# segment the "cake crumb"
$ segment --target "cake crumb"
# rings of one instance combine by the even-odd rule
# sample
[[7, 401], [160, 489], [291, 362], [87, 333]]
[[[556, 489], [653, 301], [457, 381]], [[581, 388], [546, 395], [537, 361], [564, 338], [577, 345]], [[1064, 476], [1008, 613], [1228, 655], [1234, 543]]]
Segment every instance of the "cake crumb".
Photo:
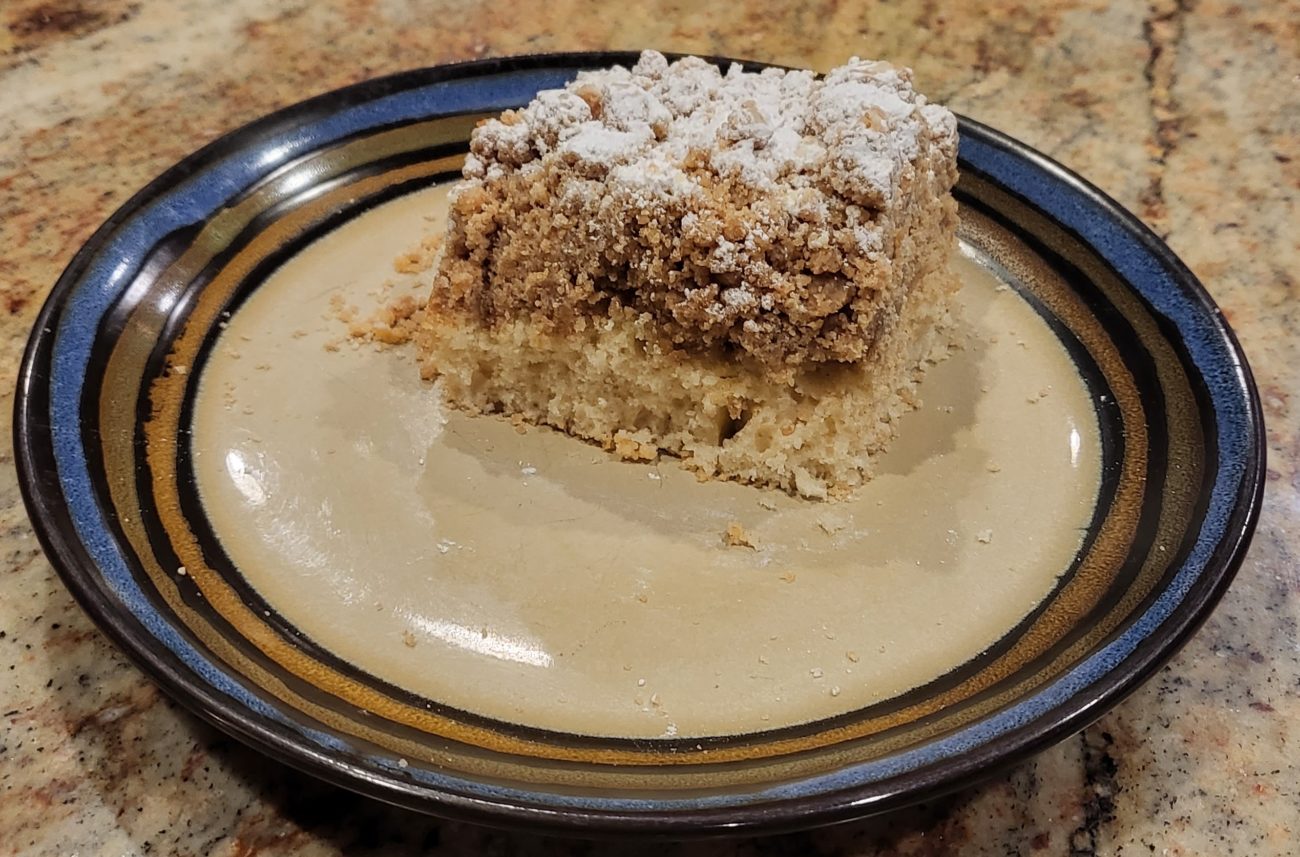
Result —
[[188, 572], [187, 567], [183, 565], [177, 567], [176, 571], [177, 575], [182, 576], [186, 576]]
[[822, 517], [817, 520], [817, 525], [826, 535], [833, 535], [845, 529], [847, 525], [840, 519], [826, 517]]
[[846, 651], [845, 655], [848, 660], [853, 663], [859, 663], [860, 658], [856, 651], [850, 650]]
[[[347, 304], [337, 293], [330, 299], [330, 310], [325, 319], [340, 322], [346, 325], [346, 338], [354, 348], [367, 343], [373, 344], [377, 350], [408, 344], [413, 338], [419, 322], [418, 317], [424, 306], [424, 301], [412, 294], [404, 294], [382, 303], [368, 315], [362, 315], [356, 306]], [[338, 350], [334, 341], [326, 344], [326, 349], [332, 351]], [[391, 290], [391, 283], [385, 285], [385, 289]], [[343, 340], [337, 340], [337, 344], [341, 345]]]
[[812, 668], [809, 672], [813, 679], [821, 679], [824, 675], [824, 671], [820, 668]]
[[841, 694], [841, 690], [839, 686], [832, 686], [830, 689], [830, 695], [833, 697], [837, 697]]
[[348, 304], [342, 294], [337, 292], [330, 296], [329, 305], [332, 317], [344, 322], [350, 322], [355, 319], [359, 309], [355, 306]]
[[726, 545], [730, 547], [745, 547], [753, 549], [755, 546], [751, 541], [742, 525], [738, 522], [732, 520], [727, 526], [723, 534], [723, 540]]
[[432, 267], [443, 242], [443, 235], [439, 232], [433, 232], [424, 237], [418, 245], [395, 259], [393, 263], [394, 272], [404, 274], [416, 274], [425, 272]]
[[619, 458], [629, 461], [653, 461], [657, 459], [659, 454], [659, 449], [656, 445], [649, 443], [625, 433], [621, 432], [613, 437], [613, 451]]
[[409, 648], [414, 648], [417, 641], [415, 635], [408, 629], [402, 631], [402, 640], [404, 645]]
[[977, 541], [983, 544], [987, 544], [991, 542], [993, 535], [992, 529], [985, 529], [976, 534]]
[[792, 571], [787, 571], [780, 575], [780, 579], [788, 583], [794, 583], [797, 577], [796, 573]]

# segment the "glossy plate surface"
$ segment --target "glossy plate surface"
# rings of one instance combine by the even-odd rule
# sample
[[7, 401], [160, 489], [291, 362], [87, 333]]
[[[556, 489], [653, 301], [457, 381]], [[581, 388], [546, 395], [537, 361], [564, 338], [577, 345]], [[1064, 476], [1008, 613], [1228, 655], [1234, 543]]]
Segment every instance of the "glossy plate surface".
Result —
[[[1141, 225], [1086, 183], [1019, 144], [973, 122], [961, 123], [961, 351], [931, 371], [877, 477], [851, 503], [817, 504], [726, 483], [700, 483], [670, 460], [635, 466], [556, 433], [443, 411], [405, 350], [354, 346], [339, 315], [425, 288], [420, 274], [397, 274], [392, 261], [440, 226], [445, 182], [456, 174], [472, 124], [587, 69], [631, 59], [603, 53], [498, 60], [412, 72], [327, 94], [223, 137], [159, 178], [118, 212], [75, 259], [47, 302], [25, 359], [15, 420], [24, 494], [48, 554], [88, 612], [166, 689], [202, 716], [272, 755], [349, 787], [421, 810], [501, 823], [597, 832], [653, 830], [676, 834], [798, 827], [850, 818], [946, 791], [1062, 737], [1100, 715], [1174, 652], [1210, 610], [1237, 568], [1257, 516], [1263, 463], [1257, 397], [1242, 355], [1217, 310], [1187, 270]], [[741, 523], [752, 546], [727, 546], [721, 533]]]

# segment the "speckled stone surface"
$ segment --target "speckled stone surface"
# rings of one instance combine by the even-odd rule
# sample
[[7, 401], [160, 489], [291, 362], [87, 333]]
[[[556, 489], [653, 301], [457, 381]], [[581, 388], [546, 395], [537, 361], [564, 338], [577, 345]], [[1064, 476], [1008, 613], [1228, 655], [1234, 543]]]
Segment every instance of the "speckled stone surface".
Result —
[[921, 90], [1048, 153], [1088, 177], [1155, 227], [1208, 286], [1234, 324], [1257, 374], [1266, 410], [1270, 459], [1266, 503], [1253, 549], [1222, 605], [1174, 662], [1095, 726], [982, 786], [892, 817], [787, 837], [675, 846], [618, 846], [622, 853], [709, 855], [1029, 854], [1082, 855], [1300, 854], [1300, 333], [1300, 2], [1156, 0], [1150, 4], [1071, 0], [945, 4], [928, 0], [625, 4], [443, 0], [221, 0], [6, 0], [0, 7], [0, 397], [0, 734], [0, 855], [592, 854], [609, 846], [520, 836], [412, 816], [315, 782], [261, 758], [176, 708], [114, 650], [75, 605], [41, 554], [20, 502], [7, 427], [20, 354], [40, 303], [75, 250], [113, 209], [165, 167], [215, 136], [273, 109], [337, 86], [399, 69], [480, 56], [548, 50], [645, 47], [740, 56], [824, 69], [855, 53], [912, 65]]

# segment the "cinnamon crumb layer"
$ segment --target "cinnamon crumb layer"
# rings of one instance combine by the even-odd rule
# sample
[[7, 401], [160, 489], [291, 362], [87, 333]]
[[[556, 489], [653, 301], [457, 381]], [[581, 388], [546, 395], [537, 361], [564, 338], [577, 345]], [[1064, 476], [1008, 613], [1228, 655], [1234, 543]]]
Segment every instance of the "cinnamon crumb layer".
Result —
[[489, 327], [527, 317], [540, 329], [562, 334], [630, 310], [641, 319], [647, 348], [726, 354], [775, 378], [806, 364], [860, 362], [896, 320], [909, 284], [942, 267], [953, 241], [956, 132], [952, 114], [913, 91], [908, 70], [855, 59], [820, 79], [805, 71], [719, 69], [694, 57], [669, 64], [660, 53], [646, 52], [634, 67], [583, 73], [564, 90], [541, 92], [529, 106], [486, 122], [474, 131], [462, 181], [453, 193], [448, 234], [432, 290], [429, 313], [465, 313]]

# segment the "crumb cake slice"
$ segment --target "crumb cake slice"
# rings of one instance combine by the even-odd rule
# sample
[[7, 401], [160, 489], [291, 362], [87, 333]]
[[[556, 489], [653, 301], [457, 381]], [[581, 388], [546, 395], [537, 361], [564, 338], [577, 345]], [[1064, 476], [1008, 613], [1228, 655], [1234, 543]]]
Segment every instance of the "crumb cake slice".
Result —
[[913, 91], [908, 70], [856, 59], [826, 75], [771, 69], [754, 74], [689, 57], [670, 64], [659, 53], [645, 52], [634, 67], [582, 73], [566, 89], [541, 92], [529, 106], [483, 123], [474, 131], [461, 182], [452, 190], [447, 234], [417, 338], [422, 369], [454, 407], [519, 416], [599, 443], [630, 459], [652, 459], [662, 452], [678, 456], [700, 475], [773, 486], [818, 499], [845, 494], [870, 476], [873, 458], [893, 436], [898, 416], [916, 405], [915, 387], [926, 364], [949, 350], [948, 306], [957, 283], [947, 264], [955, 243], [956, 124], [952, 114]]

